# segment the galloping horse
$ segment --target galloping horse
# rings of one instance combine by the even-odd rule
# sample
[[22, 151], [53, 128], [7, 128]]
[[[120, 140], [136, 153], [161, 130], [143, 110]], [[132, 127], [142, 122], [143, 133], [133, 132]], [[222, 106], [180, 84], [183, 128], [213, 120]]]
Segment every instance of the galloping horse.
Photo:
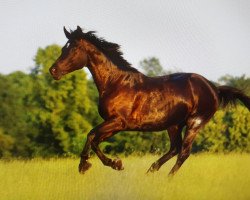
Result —
[[[85, 32], [78, 26], [76, 30], [68, 32], [64, 27], [64, 31], [68, 40], [66, 44], [62, 49], [62, 53], [50, 69], [50, 72], [54, 79], [58, 80], [64, 75], [73, 71], [78, 70], [86, 66], [92, 74], [99, 93], [99, 114], [105, 120], [101, 124], [94, 128], [88, 133], [87, 140], [81, 154], [81, 160], [79, 166], [79, 172], [83, 173], [92, 166], [88, 161], [89, 157], [89, 153], [91, 149], [95, 152], [104, 165], [109, 166], [116, 170], [123, 170], [121, 159], [117, 159], [113, 160], [105, 156], [99, 148], [100, 142], [104, 141], [120, 131], [156, 131], [167, 130], [171, 144], [169, 151], [151, 165], [148, 172], [158, 171], [164, 163], [173, 157], [178, 154], [177, 160], [169, 174], [174, 175], [190, 154], [192, 144], [198, 132], [211, 118], [218, 109], [219, 105], [224, 107], [230, 103], [234, 103], [238, 98], [250, 111], [250, 98], [238, 89], [227, 86], [221, 86], [217, 87], [200, 75], [192, 73], [177, 73], [169, 75], [157, 77], [148, 77], [138, 71], [129, 64], [123, 57], [119, 45], [107, 41], [102, 38], [98, 38], [94, 31]], [[184, 126], [186, 129], [183, 138], [181, 133]]]

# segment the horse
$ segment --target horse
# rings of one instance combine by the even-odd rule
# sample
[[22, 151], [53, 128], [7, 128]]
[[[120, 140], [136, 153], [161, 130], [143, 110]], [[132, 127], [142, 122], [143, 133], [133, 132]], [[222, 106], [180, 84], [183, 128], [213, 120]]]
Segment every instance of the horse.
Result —
[[[131, 66], [131, 64], [125, 60], [118, 44], [109, 42], [104, 39], [97, 36], [95, 31], [90, 31], [86, 32], [77, 25], [77, 29], [68, 31], [64, 28], [65, 35], [68, 40], [62, 49], [61, 54], [49, 70], [54, 79], [58, 80], [68, 73], [81, 69], [86, 66], [92, 75], [99, 93], [99, 99], [98, 112], [104, 121], [93, 129], [88, 133], [86, 142], [81, 153], [80, 163], [78, 169], [80, 173], [84, 173], [92, 166], [89, 161], [91, 148], [93, 150], [105, 166], [108, 166], [116, 170], [123, 170], [122, 161], [118, 158], [113, 160], [109, 158], [100, 150], [99, 145], [102, 141], [106, 140], [121, 131], [158, 131], [167, 130], [170, 140], [170, 150], [152, 164], [147, 172], [151, 172], [158, 171], [163, 164], [173, 157], [177, 155], [177, 160], [168, 175], [174, 175], [190, 155], [192, 144], [198, 132], [213, 116], [220, 106], [224, 107], [239, 100], [250, 110], [250, 99], [242, 90], [227, 86], [216, 86], [208, 80], [202, 76], [194, 73], [176, 73], [168, 75], [155, 77], [148, 77]], [[182, 131], [185, 126], [185, 132], [182, 137]]]

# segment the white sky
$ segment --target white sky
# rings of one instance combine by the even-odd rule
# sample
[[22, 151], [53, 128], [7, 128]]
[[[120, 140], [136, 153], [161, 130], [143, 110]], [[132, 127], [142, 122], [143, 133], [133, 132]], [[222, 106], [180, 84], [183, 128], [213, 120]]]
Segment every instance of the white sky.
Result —
[[34, 64], [33, 59], [38, 47], [43, 47], [55, 43], [63, 46], [66, 41], [63, 31], [63, 25], [74, 30], [78, 24], [87, 31], [96, 30], [100, 36], [111, 42], [120, 43], [125, 58], [137, 68], [141, 60], [150, 56], [154, 56], [159, 58], [164, 68], [168, 70], [180, 70], [184, 72], [193, 72], [198, 73], [212, 80], [216, 80], [221, 76], [227, 74], [238, 76], [245, 74], [250, 77], [250, 0], [156, 0], [152, 1], [134, 0], [127, 1], [109, 0], [38, 0], [0, 0], [0, 72], [5, 74], [18, 70], [28, 72]]

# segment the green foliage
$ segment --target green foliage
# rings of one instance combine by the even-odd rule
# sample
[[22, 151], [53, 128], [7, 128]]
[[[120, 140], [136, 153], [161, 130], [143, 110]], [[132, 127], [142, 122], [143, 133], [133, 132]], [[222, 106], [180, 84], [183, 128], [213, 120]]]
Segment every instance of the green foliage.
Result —
[[30, 156], [32, 149], [32, 141], [30, 140], [30, 136], [33, 132], [34, 129], [30, 123], [30, 114], [29, 96], [32, 92], [31, 91], [31, 80], [29, 76], [21, 72], [15, 72], [11, 74], [6, 76], [0, 76], [0, 102], [1, 100], [0, 109], [0, 125], [2, 140], [2, 142], [4, 137], [10, 145], [1, 145], [1, 151], [7, 150], [1, 155], [9, 155], [9, 154], [17, 156]]
[[229, 121], [227, 133], [228, 133], [228, 140], [227, 149], [228, 151], [241, 152], [250, 152], [250, 113], [247, 108], [246, 108], [242, 106], [237, 106], [234, 110], [234, 108], [229, 110], [228, 113], [228, 121]]
[[4, 134], [2, 130], [0, 130], [0, 157], [7, 157], [11, 156], [11, 151], [14, 147], [15, 140], [14, 139], [14, 138], [9, 135]]
[[150, 57], [147, 59], [145, 59], [140, 62], [140, 66], [146, 74], [147, 76], [151, 76], [151, 77], [163, 75], [167, 74], [167, 72], [165, 72], [161, 64], [160, 63], [159, 59], [155, 57]]
[[221, 82], [223, 84], [230, 86], [235, 87], [242, 90], [249, 96], [250, 94], [250, 78], [245, 76], [244, 73], [242, 76], [238, 77], [234, 77], [230, 75], [226, 75], [221, 77], [219, 80], [219, 82]]
[[210, 121], [199, 133], [195, 141], [193, 150], [196, 152], [200, 151], [221, 152], [250, 152], [250, 113], [247, 108], [246, 108], [241, 105], [225, 110], [221, 110], [217, 111], [213, 118]]

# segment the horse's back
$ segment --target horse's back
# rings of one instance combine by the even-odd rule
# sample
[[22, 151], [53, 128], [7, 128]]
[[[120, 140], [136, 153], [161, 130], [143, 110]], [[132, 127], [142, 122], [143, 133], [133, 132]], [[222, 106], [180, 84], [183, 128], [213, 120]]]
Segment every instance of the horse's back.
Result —
[[179, 86], [188, 85], [188, 83], [190, 79], [194, 74], [192, 73], [174, 73], [172, 74], [160, 76], [150, 77], [146, 77], [145, 84], [149, 84], [153, 87], [159, 87], [166, 86], [164, 87], [174, 86], [178, 87]]

